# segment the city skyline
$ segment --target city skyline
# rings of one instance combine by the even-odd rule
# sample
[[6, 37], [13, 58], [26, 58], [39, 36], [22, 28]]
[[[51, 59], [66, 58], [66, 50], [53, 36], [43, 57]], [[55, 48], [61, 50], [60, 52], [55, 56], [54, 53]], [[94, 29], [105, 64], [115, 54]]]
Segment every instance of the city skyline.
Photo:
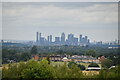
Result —
[[3, 6], [3, 30], [2, 28], [3, 39], [20, 40], [34, 40], [35, 42], [35, 35], [36, 32], [40, 32], [43, 33], [43, 36], [48, 36], [46, 35], [52, 34], [54, 38], [54, 36], [60, 36], [61, 32], [65, 32], [65, 34], [69, 34], [70, 33], [75, 34], [75, 36], [77, 36], [81, 34], [89, 36], [92, 42], [95, 40], [96, 41], [104, 41], [102, 42], [112, 41], [116, 39], [118, 39], [118, 20], [117, 22], [118, 16], [118, 4], [114, 2], [112, 3], [106, 2], [108, 3], [88, 3], [90, 2], [83, 3], [79, 2], [69, 3], [70, 2], [64, 3], [66, 2], [59, 3], [55, 2], [57, 3], [3, 3], [2, 8]]
[[85, 36], [81, 35], [83, 34], [79, 35], [79, 37], [75, 37], [74, 34], [70, 33], [71, 34], [65, 35], [64, 31], [62, 34], [61, 32], [61, 36], [57, 36], [53, 37], [51, 34], [47, 36], [47, 37], [46, 39], [43, 35], [42, 37], [42, 33], [40, 32], [36, 32], [36, 45], [77, 45], [75, 46], [81, 45], [82, 46], [89, 45], [90, 41], [90, 38], [89, 40], [87, 36]]
[[80, 34], [77, 38], [74, 34], [70, 33], [67, 35], [63, 32], [62, 32], [60, 36], [56, 36], [54, 37], [50, 34], [45, 38], [46, 37], [41, 35], [43, 34], [40, 32], [36, 32], [36, 38], [35, 45], [48, 46], [58, 45], [58, 46], [62, 45], [66, 45], [70, 46], [68, 45], [77, 46], [88, 46], [94, 44], [99, 46], [106, 45], [115, 45], [119, 44], [119, 40], [115, 40], [110, 42], [106, 42], [108, 43], [101, 41], [97, 41], [91, 42], [89, 37], [86, 35], [84, 35]]

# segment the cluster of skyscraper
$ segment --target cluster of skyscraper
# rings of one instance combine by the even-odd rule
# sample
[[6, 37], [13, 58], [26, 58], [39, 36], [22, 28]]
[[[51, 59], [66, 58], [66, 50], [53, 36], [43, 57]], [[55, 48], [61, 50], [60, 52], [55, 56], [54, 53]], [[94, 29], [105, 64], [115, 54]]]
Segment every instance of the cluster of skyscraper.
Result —
[[53, 39], [52, 35], [49, 35], [46, 40], [45, 38], [41, 36], [41, 33], [37, 32], [36, 37], [36, 44], [39, 45], [44, 45], [42, 46], [49, 45], [76, 45], [74, 46], [80, 45], [84, 46], [89, 44], [89, 40], [87, 36], [83, 37], [81, 34], [79, 37], [80, 38], [74, 37], [74, 34], [68, 34], [67, 40], [66, 38], [65, 40], [65, 35], [63, 32], [60, 37], [55, 37], [55, 41], [53, 41]]

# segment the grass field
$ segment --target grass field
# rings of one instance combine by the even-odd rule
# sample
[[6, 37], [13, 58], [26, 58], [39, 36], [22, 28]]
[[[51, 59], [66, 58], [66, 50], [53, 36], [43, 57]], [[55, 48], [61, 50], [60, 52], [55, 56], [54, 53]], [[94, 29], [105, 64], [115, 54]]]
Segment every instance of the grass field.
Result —
[[[59, 66], [64, 64], [66, 62], [53, 62], [52, 60], [51, 65], [55, 66]], [[68, 62], [67, 63], [68, 65]]]

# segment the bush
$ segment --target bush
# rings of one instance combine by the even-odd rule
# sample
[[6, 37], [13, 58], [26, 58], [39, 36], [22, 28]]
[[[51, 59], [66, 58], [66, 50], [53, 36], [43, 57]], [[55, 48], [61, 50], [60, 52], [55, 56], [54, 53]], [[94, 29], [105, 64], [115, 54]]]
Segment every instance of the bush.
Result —
[[72, 61], [73, 62], [69, 62], [68, 65], [68, 66], [70, 69], [72, 65], [78, 65], [76, 63]]
[[96, 63], [92, 63], [87, 67], [98, 67], [100, 66]]
[[80, 64], [78, 64], [78, 66], [80, 69], [81, 70], [85, 70], [85, 66]]

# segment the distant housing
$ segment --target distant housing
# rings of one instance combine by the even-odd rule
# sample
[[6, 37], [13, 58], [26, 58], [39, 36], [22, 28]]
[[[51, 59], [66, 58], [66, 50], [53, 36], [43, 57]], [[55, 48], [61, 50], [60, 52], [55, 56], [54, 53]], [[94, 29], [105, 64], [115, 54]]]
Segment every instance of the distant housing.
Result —
[[[79, 63], [81, 62], [86, 63], [93, 63], [91, 62], [97, 63], [101, 63], [98, 61], [100, 60], [96, 58], [91, 56], [86, 56], [80, 55], [82, 56], [74, 55], [73, 56], [67, 55], [49, 55], [50, 60], [53, 61], [62, 61], [66, 62], [67, 61], [68, 62], [73, 60], [74, 62]], [[33, 56], [35, 60], [42, 59], [47, 58], [45, 57], [49, 57], [46, 55], [37, 55]]]

